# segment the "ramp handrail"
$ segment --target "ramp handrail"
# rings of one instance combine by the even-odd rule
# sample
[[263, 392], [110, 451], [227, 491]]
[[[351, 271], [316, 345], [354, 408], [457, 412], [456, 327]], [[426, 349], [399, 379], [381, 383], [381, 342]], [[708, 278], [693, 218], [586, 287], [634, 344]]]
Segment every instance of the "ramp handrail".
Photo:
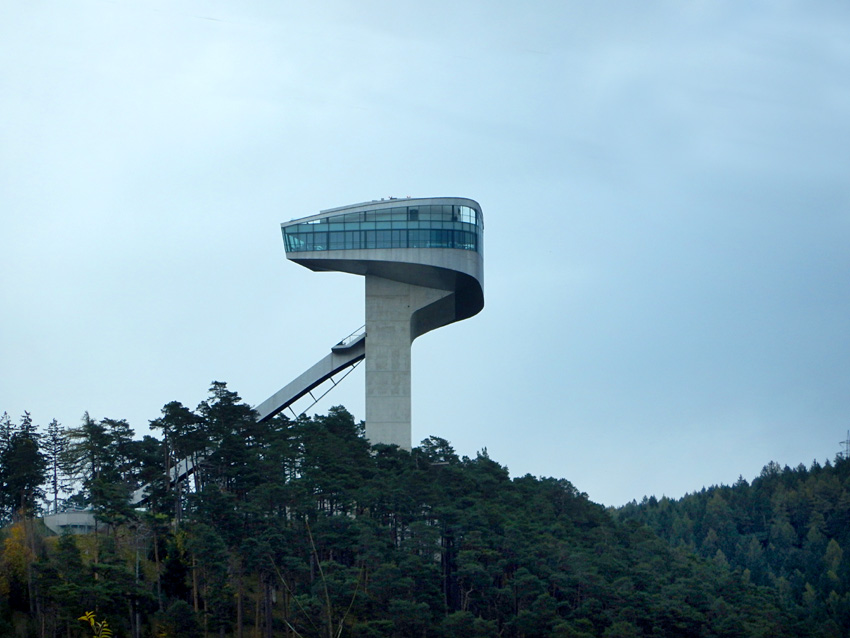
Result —
[[336, 344], [336, 347], [342, 346], [346, 346], [356, 341], [365, 335], [365, 330], [366, 326], [364, 325], [357, 329], [349, 335]]

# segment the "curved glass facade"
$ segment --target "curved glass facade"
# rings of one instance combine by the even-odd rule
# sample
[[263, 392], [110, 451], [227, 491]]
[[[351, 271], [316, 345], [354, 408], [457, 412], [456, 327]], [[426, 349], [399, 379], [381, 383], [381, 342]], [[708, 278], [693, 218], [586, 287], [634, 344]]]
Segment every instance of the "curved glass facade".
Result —
[[433, 204], [417, 205], [412, 203], [405, 206], [384, 207], [380, 209], [338, 214], [289, 225], [282, 228], [286, 252], [294, 252], [390, 248], [451, 248], [483, 252], [483, 220], [476, 209], [463, 205]]

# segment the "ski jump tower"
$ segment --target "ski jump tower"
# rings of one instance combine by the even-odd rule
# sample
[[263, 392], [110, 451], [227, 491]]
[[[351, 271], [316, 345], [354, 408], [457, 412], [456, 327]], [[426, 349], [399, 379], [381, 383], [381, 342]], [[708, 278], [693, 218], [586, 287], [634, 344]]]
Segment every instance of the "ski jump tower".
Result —
[[[483, 217], [479, 203], [467, 198], [394, 198], [325, 210], [318, 214], [281, 224], [287, 258], [312, 270], [345, 272], [365, 276], [365, 331], [359, 330], [334, 346], [324, 358], [255, 408], [258, 422], [267, 421], [309, 393], [315, 389], [343, 373], [347, 374], [366, 358], [366, 438], [372, 443], [392, 444], [411, 450], [411, 347], [413, 340], [429, 331], [476, 315], [483, 307]], [[196, 470], [193, 459], [188, 457], [169, 470], [172, 484], [185, 479]], [[149, 484], [136, 491], [130, 501], [134, 506], [147, 501]], [[60, 529], [70, 524], [58, 520], [50, 523]]]
[[[366, 437], [372, 443], [394, 444], [409, 451], [411, 443], [411, 345], [416, 338], [432, 330], [473, 316], [483, 308], [483, 217], [479, 203], [465, 198], [410, 198], [375, 201], [326, 210], [314, 215], [281, 224], [287, 258], [314, 271], [345, 272], [365, 276], [365, 334], [337, 345], [315, 373], [302, 375], [307, 382], [324, 372], [341, 369], [347, 360], [365, 358]], [[257, 408], [262, 418], [277, 412], [283, 396], [293, 393], [282, 391]]]

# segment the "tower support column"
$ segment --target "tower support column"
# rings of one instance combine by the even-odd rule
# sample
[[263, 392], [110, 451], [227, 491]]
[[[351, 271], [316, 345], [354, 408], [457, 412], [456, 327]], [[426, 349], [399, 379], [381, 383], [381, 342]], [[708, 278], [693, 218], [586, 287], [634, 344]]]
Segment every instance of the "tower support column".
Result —
[[369, 441], [396, 445], [407, 450], [411, 450], [411, 345], [415, 336], [411, 322], [413, 314], [452, 294], [454, 292], [405, 283], [368, 274], [365, 277], [366, 366], [365, 381], [366, 437]]

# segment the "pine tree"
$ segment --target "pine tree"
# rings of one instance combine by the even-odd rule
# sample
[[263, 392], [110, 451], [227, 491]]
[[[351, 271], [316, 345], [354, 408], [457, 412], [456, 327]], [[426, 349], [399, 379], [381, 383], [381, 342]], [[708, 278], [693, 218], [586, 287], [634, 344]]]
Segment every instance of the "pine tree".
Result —
[[60, 479], [62, 475], [62, 457], [67, 446], [67, 439], [64, 431], [60, 424], [54, 418], [47, 427], [47, 433], [43, 440], [43, 447], [46, 461], [51, 493], [53, 497], [53, 514], [58, 513], [59, 505], [59, 496], [62, 484]]
[[47, 461], [40, 447], [40, 437], [29, 414], [25, 412], [18, 427], [12, 430], [7, 441], [0, 450], [0, 505], [6, 517], [16, 518], [30, 516], [34, 513], [39, 498], [43, 497], [44, 492], [41, 486], [46, 481]]

